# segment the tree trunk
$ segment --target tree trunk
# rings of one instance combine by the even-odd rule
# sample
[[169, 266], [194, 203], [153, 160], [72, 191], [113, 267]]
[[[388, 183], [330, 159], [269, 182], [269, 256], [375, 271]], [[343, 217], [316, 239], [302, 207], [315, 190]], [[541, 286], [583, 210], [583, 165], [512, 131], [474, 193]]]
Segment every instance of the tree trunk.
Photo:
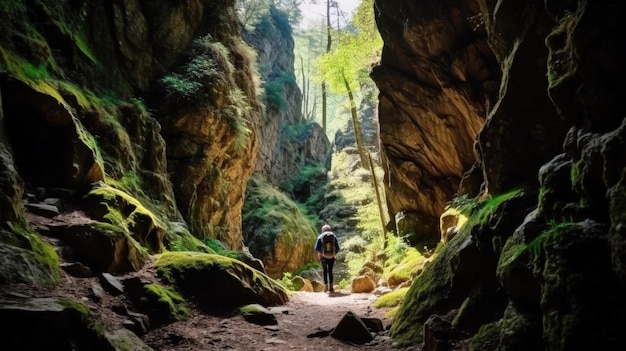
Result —
[[368, 159], [370, 166], [372, 176], [373, 184], [375, 191], [381, 224], [382, 235], [383, 239], [383, 250], [387, 249], [387, 232], [385, 224], [384, 212], [383, 210], [382, 201], [378, 185], [373, 163], [370, 155], [368, 152]]
[[307, 118], [308, 110], [308, 98], [307, 94], [308, 94], [306, 81], [305, 78], [306, 77], [304, 63], [302, 55], [300, 55], [301, 66], [302, 88], [302, 115], [305, 119], [309, 119]]
[[373, 168], [369, 164], [368, 160], [366, 156], [365, 148], [363, 144], [361, 131], [356, 110], [356, 105], [350, 85], [343, 72], [342, 73], [342, 79], [345, 85], [348, 94], [351, 110], [351, 114], [357, 147], [363, 168], [367, 169], [373, 172]]
[[[327, 128], [327, 101], [326, 82], [322, 80], [322, 128], [326, 134]], [[327, 40], [326, 53], [330, 52], [332, 42], [331, 31], [330, 9], [331, 5], [331, 0], [327, 0], [326, 4], [327, 6], [326, 10], [327, 32]]]

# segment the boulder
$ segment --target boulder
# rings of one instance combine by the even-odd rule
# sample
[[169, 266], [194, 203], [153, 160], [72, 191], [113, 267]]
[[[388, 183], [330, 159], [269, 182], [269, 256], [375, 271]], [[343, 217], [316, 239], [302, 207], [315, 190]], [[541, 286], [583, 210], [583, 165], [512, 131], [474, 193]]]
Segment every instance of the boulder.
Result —
[[349, 310], [342, 318], [331, 334], [332, 337], [344, 341], [362, 345], [373, 340], [374, 337], [366, 325], [359, 316], [358, 316]]
[[243, 305], [256, 303], [266, 306], [282, 305], [288, 301], [288, 296], [285, 289], [265, 274], [237, 260], [221, 255], [192, 252], [169, 252], [161, 255], [156, 262], [157, 273], [166, 283], [176, 286], [177, 290], [197, 303], [199, 307], [207, 311], [217, 313], [227, 313]]
[[116, 273], [123, 272], [137, 271], [142, 268], [148, 258], [148, 255], [138, 242], [133, 239], [124, 229], [112, 224], [99, 222], [94, 222], [67, 226], [62, 235], [62, 239], [74, 249], [74, 255], [88, 266], [99, 271]]
[[376, 284], [374, 280], [368, 276], [358, 276], [352, 280], [352, 292], [355, 293], [362, 293], [371, 292], [376, 288]]
[[245, 320], [251, 323], [263, 326], [274, 325], [278, 324], [277, 320], [274, 314], [268, 309], [258, 304], [251, 304], [240, 307], [239, 311]]

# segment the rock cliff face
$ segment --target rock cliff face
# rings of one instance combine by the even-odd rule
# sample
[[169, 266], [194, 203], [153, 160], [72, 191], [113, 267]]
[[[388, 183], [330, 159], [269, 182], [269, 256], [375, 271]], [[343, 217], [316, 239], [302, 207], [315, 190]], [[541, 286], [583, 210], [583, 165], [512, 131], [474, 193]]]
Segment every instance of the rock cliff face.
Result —
[[[195, 0], [178, 3], [157, 3], [139, 0], [123, 1], [58, 1], [36, 0], [27, 3], [8, 2], [0, 6], [0, 29], [5, 33], [0, 40], [1, 141], [2, 145], [1, 247], [8, 262], [30, 266], [27, 270], [4, 264], [0, 281], [31, 280], [28, 271], [51, 270], [37, 276], [50, 283], [58, 273], [55, 253], [40, 241], [26, 222], [23, 202], [56, 201], [54, 208], [90, 217], [97, 225], [84, 226], [86, 230], [105, 236], [111, 231], [126, 238], [128, 249], [134, 250], [137, 242], [158, 253], [165, 247], [176, 250], [208, 250], [198, 239], [218, 239], [231, 249], [242, 249], [241, 214], [246, 183], [254, 168], [259, 146], [257, 136], [262, 111], [254, 81], [254, 53], [241, 39], [233, 0], [211, 1]], [[37, 202], [38, 209], [51, 205]], [[31, 250], [35, 254], [25, 254], [20, 250]]]
[[[255, 180], [248, 183], [243, 226], [244, 242], [254, 256], [262, 259], [268, 276], [281, 279], [283, 272], [293, 272], [317, 259], [313, 249], [316, 231], [292, 201], [275, 189], [281, 189], [302, 202], [308, 201], [312, 193], [321, 189], [326, 179], [326, 168], [329, 146], [329, 140], [319, 124], [305, 120], [301, 113], [302, 95], [295, 81], [294, 68], [294, 43], [291, 29], [285, 14], [272, 7], [268, 16], [262, 18], [253, 31], [244, 35], [245, 40], [255, 49], [262, 82], [264, 108], [264, 116], [259, 128], [259, 154], [255, 169]], [[316, 169], [320, 177], [299, 177], [303, 169]]]
[[329, 142], [320, 125], [314, 122], [307, 122], [302, 115], [302, 94], [296, 83], [294, 72], [294, 42], [291, 28], [285, 17], [272, 8], [270, 15], [264, 18], [253, 31], [244, 35], [245, 40], [256, 50], [264, 91], [265, 112], [259, 133], [260, 146], [258, 160], [255, 167], [255, 173], [264, 177], [272, 184], [277, 186], [294, 178], [306, 163], [325, 164], [329, 147]]
[[396, 219], [393, 226], [400, 234], [409, 234], [411, 242], [419, 247], [435, 245], [439, 240], [438, 219], [446, 204], [456, 192], [462, 176], [475, 163], [474, 141], [487, 116], [488, 108], [495, 104], [500, 80], [500, 72], [496, 58], [489, 47], [485, 30], [470, 20], [480, 18], [477, 5], [461, 1], [446, 0], [418, 2], [376, 2], [377, 20], [384, 44], [381, 62], [371, 73], [380, 91], [379, 114], [381, 149], [385, 167], [385, 189], [390, 217]]
[[[613, 1], [402, 1], [391, 6], [387, 1], [376, 1], [380, 30], [386, 43], [381, 64], [372, 75], [381, 89], [380, 122], [383, 151], [389, 162], [388, 195], [392, 214], [402, 211], [418, 213], [416, 223], [411, 226], [422, 241], [436, 239], [437, 230], [422, 226], [436, 220], [441, 208], [455, 192], [477, 201], [468, 221], [413, 284], [390, 332], [399, 343], [424, 343], [424, 350], [458, 347], [460, 339], [473, 350], [541, 350], [620, 349], [624, 343], [624, 264], [624, 150], [626, 146], [623, 137], [626, 111], [623, 101], [624, 61], [626, 50], [617, 33], [623, 30], [622, 16], [626, 8], [623, 2]], [[395, 89], [388, 82], [398, 79], [406, 83]], [[450, 324], [439, 324], [433, 314], [449, 320]]]

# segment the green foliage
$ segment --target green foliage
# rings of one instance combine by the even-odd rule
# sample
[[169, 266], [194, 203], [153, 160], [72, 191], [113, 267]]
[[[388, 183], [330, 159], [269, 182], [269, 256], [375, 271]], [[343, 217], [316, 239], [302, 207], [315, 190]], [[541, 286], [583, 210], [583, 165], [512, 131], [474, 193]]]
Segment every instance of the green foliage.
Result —
[[466, 194], [459, 196], [455, 197], [447, 203], [447, 208], [453, 208], [466, 215], [472, 213], [475, 209], [479, 207], [479, 203], [478, 199], [474, 197], [471, 198]]
[[287, 102], [284, 96], [284, 86], [282, 82], [278, 81], [267, 81], [263, 86], [264, 90], [264, 94], [263, 98], [267, 105], [275, 108], [279, 110], [283, 110], [287, 108]]
[[24, 3], [20, 1], [10, 0], [2, 0], [0, 3], [0, 15], [4, 16], [7, 15], [10, 17], [19, 17], [25, 15], [27, 9]]
[[[237, 73], [231, 61], [230, 50], [221, 43], [215, 41], [209, 36], [204, 36], [194, 41], [187, 62], [177, 71], [161, 78], [160, 82], [165, 95], [170, 104], [175, 104], [177, 109], [181, 109], [189, 111], [206, 110], [212, 111], [215, 116], [222, 117], [236, 136], [234, 148], [235, 152], [242, 152], [248, 143], [251, 131], [248, 127], [248, 117], [250, 113], [251, 107], [246, 96], [237, 85], [237, 81], [235, 77]], [[247, 52], [243, 48], [240, 52]], [[219, 104], [219, 110], [215, 106]]]
[[288, 104], [285, 98], [285, 86], [289, 85], [292, 86], [296, 86], [295, 77], [291, 74], [278, 70], [270, 73], [262, 88], [264, 89], [263, 98], [267, 106], [270, 106], [278, 110], [283, 110], [287, 108]]
[[293, 279], [293, 275], [289, 272], [284, 272], [282, 278], [276, 281], [288, 291], [294, 291], [297, 289], [296, 288], [292, 279]]
[[164, 85], [167, 92], [168, 96], [173, 97], [176, 101], [183, 102], [186, 100], [191, 100], [192, 98], [202, 86], [199, 82], [191, 81], [187, 79], [184, 75], [175, 73], [171, 74], [160, 79]]
[[321, 80], [326, 81], [333, 92], [340, 93], [347, 92], [344, 82], [344, 78], [349, 82], [352, 91], [357, 91], [361, 85], [374, 85], [369, 76], [369, 71], [372, 64], [379, 60], [382, 47], [382, 40], [376, 26], [374, 12], [373, 0], [363, 0], [359, 6], [352, 20], [355, 31], [347, 28], [333, 36], [338, 39], [330, 52], [323, 55], [319, 61], [319, 67], [321, 75]]
[[270, 14], [276, 26], [282, 33], [282, 37], [291, 37], [292, 33], [292, 29], [289, 20], [288, 13], [281, 9], [279, 9], [275, 6], [270, 6]]
[[302, 15], [299, 6], [302, 0], [237, 0], [237, 9], [240, 20], [243, 26], [248, 30], [264, 28], [270, 24], [270, 16], [276, 23], [278, 28], [291, 35], [291, 24], [296, 25], [301, 19]]
[[[296, 199], [304, 202], [305, 213], [309, 214], [313, 222], [317, 222], [318, 218], [316, 214], [322, 210], [324, 205], [323, 198], [325, 191], [324, 186], [327, 180], [326, 170], [321, 164], [307, 164], [299, 169], [299, 173], [289, 181], [280, 185], [280, 189], [285, 192], [293, 194]], [[314, 190], [311, 194], [311, 189], [316, 189]]]
[[386, 248], [384, 252], [387, 257], [386, 264], [387, 265], [399, 264], [407, 255], [407, 253], [411, 248], [408, 243], [405, 237], [401, 237], [394, 235], [389, 235], [387, 239], [388, 240]]

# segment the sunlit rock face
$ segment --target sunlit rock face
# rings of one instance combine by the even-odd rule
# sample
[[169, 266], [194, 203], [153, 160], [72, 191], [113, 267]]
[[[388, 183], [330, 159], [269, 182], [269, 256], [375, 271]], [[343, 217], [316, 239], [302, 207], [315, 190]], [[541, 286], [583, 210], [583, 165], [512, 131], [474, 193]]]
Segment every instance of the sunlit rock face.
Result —
[[260, 77], [263, 83], [265, 108], [262, 122], [258, 130], [259, 142], [259, 154], [255, 169], [255, 174], [263, 176], [272, 184], [280, 186], [294, 178], [305, 164], [310, 163], [326, 164], [329, 141], [321, 126], [314, 122], [307, 122], [302, 115], [302, 94], [295, 81], [294, 62], [294, 41], [291, 28], [287, 24], [281, 14], [271, 10], [269, 15], [263, 18], [262, 23], [252, 31], [244, 33], [244, 39], [256, 50]]
[[160, 107], [158, 116], [163, 128], [162, 133], [167, 144], [168, 168], [177, 197], [177, 202], [194, 235], [201, 238], [210, 237], [222, 241], [228, 248], [237, 250], [243, 247], [241, 229], [241, 214], [246, 184], [254, 168], [259, 146], [256, 132], [261, 114], [260, 104], [256, 98], [256, 91], [252, 78], [252, 56], [248, 47], [232, 33], [232, 37], [224, 37], [220, 43], [208, 37], [196, 39], [179, 70], [185, 72], [193, 71], [201, 87], [193, 94], [189, 95], [171, 91], [172, 87], [164, 83], [163, 103]]
[[[121, 2], [36, 0], [26, 5], [16, 3], [1, 10], [3, 36], [0, 45], [3, 49], [1, 87], [7, 138], [0, 140], [12, 154], [5, 167], [16, 168], [27, 187], [70, 188], [85, 193], [94, 181], [104, 181], [132, 195], [163, 220], [180, 223], [200, 238], [208, 236], [220, 239], [231, 249], [241, 248], [241, 208], [247, 179], [254, 168], [258, 147], [256, 132], [261, 110], [253, 78], [253, 59], [249, 49], [241, 40], [233, 0], [211, 1], [196, 0], [170, 3], [157, 3], [135, 0]], [[164, 93], [163, 78], [181, 73], [180, 69], [190, 62], [189, 55], [196, 39], [211, 37], [222, 58], [215, 67], [226, 73], [221, 86], [203, 86], [204, 91], [219, 88], [219, 92], [195, 106]], [[208, 81], [184, 82], [192, 86], [201, 86]]]
[[385, 188], [390, 218], [398, 218], [393, 227], [403, 234], [408, 234], [412, 244], [431, 246], [439, 241], [438, 217], [457, 190], [462, 176], [475, 163], [474, 141], [487, 116], [488, 108], [494, 104], [500, 81], [499, 67], [488, 44], [484, 27], [480, 25], [477, 6], [470, 2], [438, 1], [404, 1], [398, 2], [376, 1], [377, 21], [384, 43], [382, 58], [379, 66], [375, 67], [371, 75], [380, 89], [379, 115], [381, 148], [385, 170]]

